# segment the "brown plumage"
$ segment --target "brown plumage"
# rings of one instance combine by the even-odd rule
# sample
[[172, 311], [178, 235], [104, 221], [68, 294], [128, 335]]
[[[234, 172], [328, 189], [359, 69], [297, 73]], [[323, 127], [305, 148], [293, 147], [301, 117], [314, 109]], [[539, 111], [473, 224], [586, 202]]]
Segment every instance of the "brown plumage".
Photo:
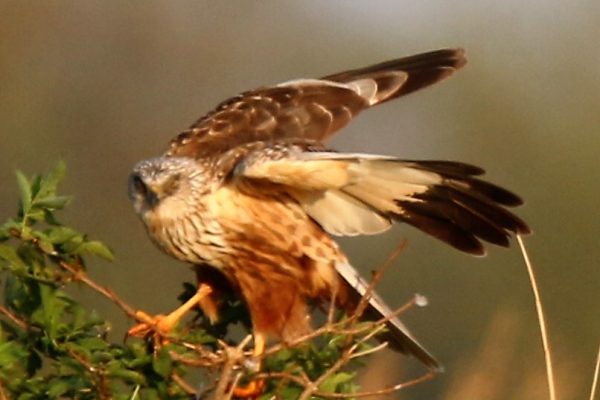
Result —
[[[466, 253], [484, 254], [482, 240], [506, 247], [511, 234], [529, 232], [527, 225], [506, 208], [521, 204], [521, 200], [511, 192], [477, 178], [484, 170], [464, 163], [444, 161], [413, 161], [384, 156], [338, 153], [327, 149], [322, 143], [363, 110], [430, 85], [448, 76], [466, 63], [462, 49], [447, 49], [391, 61], [318, 79], [298, 80], [246, 92], [223, 103], [175, 138], [164, 156], [140, 162], [130, 177], [130, 196], [153, 241], [166, 252], [183, 261], [219, 271], [248, 305], [256, 338], [275, 337], [290, 340], [310, 331], [308, 298], [326, 302], [337, 292], [337, 305], [352, 312], [368, 285], [351, 266], [331, 235], [373, 234], [385, 231], [394, 222], [406, 222]], [[387, 337], [394, 348], [416, 357], [431, 369], [439, 364], [411, 335], [398, 318], [390, 320]], [[389, 313], [389, 307], [375, 294], [365, 316], [377, 319]], [[216, 318], [213, 293], [199, 302], [212, 318]]]

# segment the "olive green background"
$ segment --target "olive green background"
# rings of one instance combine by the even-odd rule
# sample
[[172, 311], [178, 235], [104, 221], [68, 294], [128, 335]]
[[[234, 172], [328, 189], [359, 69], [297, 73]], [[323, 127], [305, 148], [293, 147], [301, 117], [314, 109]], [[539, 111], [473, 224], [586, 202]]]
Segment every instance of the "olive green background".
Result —
[[[600, 1], [496, 1], [222, 1], [0, 1], [0, 216], [3, 220], [15, 212], [17, 199], [14, 171], [17, 167], [29, 173], [47, 171], [60, 157], [68, 162], [68, 179], [62, 190], [77, 197], [62, 218], [68, 223], [107, 242], [116, 252], [116, 263], [95, 262], [90, 265], [90, 275], [119, 292], [130, 304], [157, 313], [175, 307], [182, 281], [194, 278], [186, 267], [160, 253], [149, 242], [126, 197], [126, 178], [136, 161], [162, 153], [171, 137], [226, 97], [257, 86], [302, 77], [314, 77], [437, 48], [461, 46], [467, 50], [469, 65], [448, 81], [363, 114], [331, 143], [337, 149], [419, 158], [461, 160], [485, 167], [490, 179], [519, 193], [527, 202], [518, 212], [536, 232], [525, 239], [535, 264], [546, 310], [560, 393], [564, 399], [587, 398], [600, 337], [600, 214], [598, 210], [600, 190]], [[404, 237], [410, 244], [379, 287], [389, 304], [400, 305], [416, 292], [427, 295], [431, 305], [404, 316], [414, 332], [446, 366], [446, 373], [427, 383], [400, 393], [393, 398], [421, 399], [444, 398], [521, 399], [546, 398], [542, 353], [527, 275], [517, 249], [491, 249], [484, 259], [463, 255], [407, 227], [399, 226], [386, 235], [342, 240], [354, 264], [366, 273], [377, 266]], [[413, 361], [389, 355], [376, 361], [364, 381], [372, 387], [419, 373]], [[75, 293], [116, 324], [117, 333], [129, 323], [107, 301], [85, 290]]]

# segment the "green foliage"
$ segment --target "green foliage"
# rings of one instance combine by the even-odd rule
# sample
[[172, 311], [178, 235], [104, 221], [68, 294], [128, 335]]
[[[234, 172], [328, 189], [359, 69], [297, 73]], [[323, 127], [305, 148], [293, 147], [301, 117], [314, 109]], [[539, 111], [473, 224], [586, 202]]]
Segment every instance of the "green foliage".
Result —
[[[3, 286], [3, 303], [0, 307], [0, 398], [31, 399], [193, 399], [192, 390], [211, 396], [210, 391], [217, 383], [226, 360], [219, 339], [233, 345], [228, 329], [234, 324], [249, 325], [248, 316], [242, 304], [234, 299], [228, 299], [219, 324], [213, 327], [203, 315], [198, 315], [190, 325], [191, 329], [179, 329], [168, 343], [157, 346], [152, 336], [146, 339], [130, 338], [124, 343], [111, 341], [108, 335], [110, 322], [87, 309], [65, 292], [65, 287], [83, 282], [119, 305], [122, 311], [132, 316], [133, 312], [98, 285], [85, 279], [86, 257], [96, 256], [109, 261], [113, 260], [113, 253], [105, 244], [59, 222], [56, 213], [69, 204], [72, 198], [56, 194], [58, 185], [65, 175], [65, 165], [61, 162], [48, 175], [29, 178], [19, 171], [16, 176], [21, 198], [17, 215], [0, 226], [0, 276]], [[336, 368], [320, 381], [320, 377], [336, 364], [350, 343], [345, 335], [328, 334], [315, 341], [277, 351], [264, 360], [261, 373], [282, 373], [319, 382], [318, 391], [324, 393], [353, 393], [357, 388], [354, 382], [355, 373]], [[296, 399], [305, 389], [302, 384], [283, 377], [267, 379], [262, 399], [269, 399], [276, 393], [282, 399]], [[186, 284], [181, 299], [186, 300], [195, 290], [194, 285]], [[193, 372], [201, 367], [202, 373]]]

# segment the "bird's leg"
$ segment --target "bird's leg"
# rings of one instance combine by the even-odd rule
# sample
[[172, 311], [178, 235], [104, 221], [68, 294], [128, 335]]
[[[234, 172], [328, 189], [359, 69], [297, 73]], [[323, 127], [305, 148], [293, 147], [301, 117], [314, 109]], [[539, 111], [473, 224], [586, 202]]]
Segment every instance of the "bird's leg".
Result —
[[128, 334], [130, 336], [144, 336], [149, 332], [153, 330], [159, 334], [168, 334], [174, 328], [184, 315], [188, 312], [195, 306], [201, 303], [203, 299], [211, 293], [212, 293], [212, 288], [205, 284], [200, 284], [196, 293], [188, 300], [174, 311], [167, 315], [158, 315], [153, 317], [142, 311], [135, 312], [137, 317], [142, 322], [129, 329]]
[[[234, 388], [233, 395], [238, 398], [249, 398], [253, 399], [258, 397], [262, 392], [264, 388], [264, 379], [255, 379], [248, 383], [247, 385]], [[261, 365], [261, 358], [265, 350], [265, 336], [260, 333], [254, 332], [254, 346], [253, 355], [258, 360], [256, 366], [254, 367], [256, 371], [260, 371]]]

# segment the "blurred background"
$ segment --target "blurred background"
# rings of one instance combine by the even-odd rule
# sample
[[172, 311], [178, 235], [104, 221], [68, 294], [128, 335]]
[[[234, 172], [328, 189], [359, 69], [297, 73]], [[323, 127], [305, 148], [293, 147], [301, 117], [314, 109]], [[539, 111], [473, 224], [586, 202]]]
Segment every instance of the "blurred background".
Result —
[[[0, 217], [4, 220], [15, 213], [18, 198], [13, 171], [18, 168], [29, 174], [46, 171], [61, 158], [68, 162], [68, 178], [62, 192], [76, 196], [62, 220], [110, 244], [117, 256], [116, 263], [93, 262], [89, 274], [136, 306], [157, 314], [176, 307], [182, 281], [193, 279], [189, 269], [153, 248], [125, 195], [127, 176], [136, 161], [162, 153], [171, 137], [225, 98], [247, 89], [300, 77], [314, 77], [433, 49], [458, 46], [466, 48], [470, 64], [448, 81], [363, 114], [331, 143], [337, 149], [395, 155], [407, 158], [460, 160], [485, 167], [489, 179], [519, 193], [527, 202], [518, 212], [536, 232], [525, 240], [536, 268], [546, 310], [561, 398], [587, 398], [600, 337], [600, 215], [598, 211], [600, 168], [600, 2], [595, 0], [417, 1], [240, 1], [143, 1], [139, 2], [97, 1], [32, 2], [0, 1]], [[542, 352], [527, 273], [517, 249], [491, 249], [486, 258], [474, 258], [459, 253], [407, 227], [399, 226], [386, 235], [342, 240], [352, 260], [365, 274], [377, 267], [404, 237], [409, 245], [379, 287], [391, 305], [402, 305], [414, 292], [426, 295], [431, 303], [424, 309], [412, 310], [403, 318], [421, 340], [444, 364], [447, 372], [430, 382], [392, 396], [401, 399], [547, 399]], [[370, 389], [416, 375], [421, 371], [415, 361], [387, 353], [374, 361], [362, 380]], [[104, 316], [115, 321], [117, 332], [130, 324], [108, 301], [82, 289], [80, 295]]]

